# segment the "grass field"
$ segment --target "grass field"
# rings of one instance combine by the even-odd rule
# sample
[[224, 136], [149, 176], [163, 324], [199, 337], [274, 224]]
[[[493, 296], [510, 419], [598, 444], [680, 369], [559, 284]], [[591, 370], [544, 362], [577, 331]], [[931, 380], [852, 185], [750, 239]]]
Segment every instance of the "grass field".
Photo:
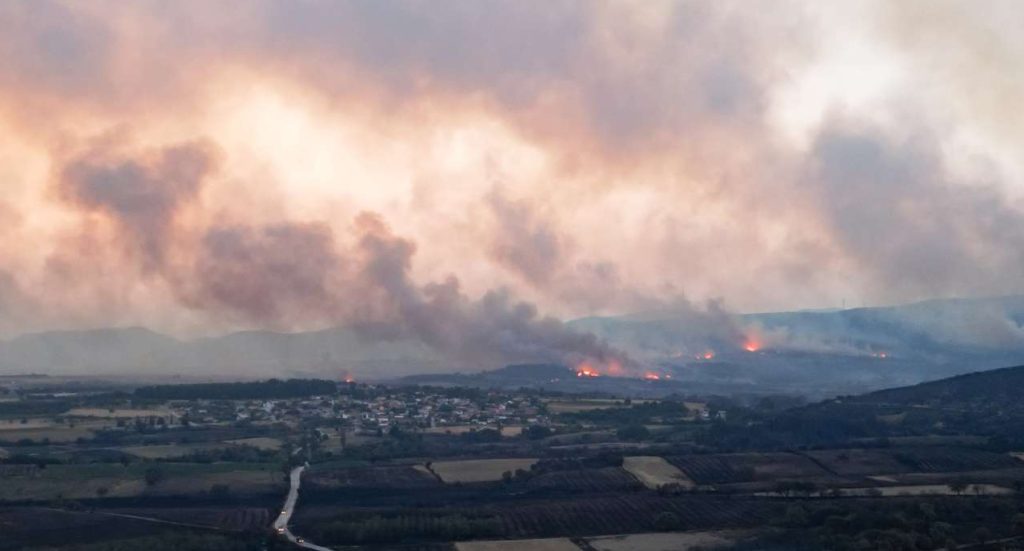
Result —
[[[869, 489], [865, 488], [850, 488], [841, 490], [843, 496], [866, 496], [876, 492], [881, 492], [881, 496], [888, 497], [932, 495], [957, 495], [948, 485], [935, 484], [931, 485], [890, 486]], [[1008, 495], [1014, 492], [1008, 488], [987, 484], [979, 484], [975, 485], [969, 485], [963, 495]]]
[[142, 495], [188, 495], [208, 491], [216, 484], [228, 485], [232, 493], [249, 495], [283, 491], [284, 485], [282, 475], [275, 466], [259, 464], [221, 463], [206, 464], [169, 463], [158, 466], [165, 478], [154, 485], [146, 485], [145, 473], [153, 465], [135, 464], [127, 466], [115, 464], [50, 465], [43, 469], [34, 466], [17, 474], [0, 478], [0, 500], [39, 500], [96, 498], [101, 495], [112, 497], [132, 497]]
[[74, 408], [62, 415], [69, 417], [81, 417], [104, 418], [114, 419], [118, 418], [155, 417], [165, 417], [170, 415], [174, 412], [164, 409], [119, 409], [89, 408]]
[[907, 467], [895, 459], [890, 450], [860, 449], [842, 449], [838, 450], [830, 450], [810, 451], [805, 453], [839, 475], [871, 475], [907, 472]]
[[147, 459], [160, 459], [181, 457], [192, 453], [198, 451], [213, 449], [224, 448], [225, 446], [217, 444], [170, 444], [166, 445], [132, 446], [119, 448], [119, 450], [134, 456]]
[[57, 425], [44, 428], [17, 430], [8, 430], [0, 431], [0, 441], [15, 442], [26, 439], [36, 442], [47, 440], [54, 443], [74, 442], [79, 438], [89, 439], [95, 436], [95, 429], [100, 428], [89, 424], [80, 424], [72, 427]]
[[[493, 429], [496, 427], [482, 427], [470, 425], [453, 425], [449, 426], [428, 427], [422, 431], [427, 434], [446, 434], [459, 435], [483, 429]], [[518, 426], [503, 426], [500, 433], [505, 437], [512, 437], [520, 435], [524, 427]]]
[[667, 484], [678, 484], [684, 487], [691, 488], [695, 484], [684, 473], [660, 457], [652, 456], [635, 456], [623, 458], [623, 468], [632, 474], [642, 483], [649, 488], [654, 489]]
[[445, 483], [464, 482], [484, 482], [501, 480], [503, 473], [507, 471], [513, 472], [518, 469], [528, 470], [537, 460], [533, 459], [510, 458], [512, 459], [490, 459], [434, 462], [430, 467]]
[[684, 551], [692, 549], [711, 549], [730, 546], [734, 543], [734, 539], [726, 532], [708, 532], [648, 533], [590, 538], [586, 540], [589, 545], [598, 551]]
[[29, 418], [24, 420], [20, 419], [0, 419], [0, 432], [4, 431], [48, 428], [54, 426], [54, 422], [48, 418]]
[[266, 437], [253, 437], [255, 438], [250, 438], [231, 440], [225, 442], [229, 444], [250, 446], [264, 450], [270, 450], [275, 451], [281, 449], [284, 443], [279, 439]]
[[[549, 412], [553, 414], [564, 413], [573, 413], [589, 411], [600, 409], [631, 407], [620, 400], [606, 399], [582, 399], [578, 400], [553, 400], [546, 403]], [[631, 405], [639, 405], [645, 403], [645, 400], [634, 400]]]
[[580, 551], [580, 548], [567, 538], [547, 538], [546, 539], [514, 540], [482, 541], [459, 542], [455, 544], [455, 550], [460, 551], [518, 551], [522, 550], [537, 551]]

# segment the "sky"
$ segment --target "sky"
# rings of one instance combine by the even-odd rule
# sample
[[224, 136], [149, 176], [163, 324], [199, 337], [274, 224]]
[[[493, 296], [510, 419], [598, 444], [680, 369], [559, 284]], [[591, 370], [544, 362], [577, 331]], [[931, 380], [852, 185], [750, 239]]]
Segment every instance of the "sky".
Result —
[[43, 330], [138, 325], [184, 337], [248, 329], [296, 331], [348, 325], [385, 338], [407, 336], [462, 349], [466, 334], [483, 335], [473, 346], [515, 348], [540, 335], [571, 348], [582, 344], [559, 332], [559, 319], [663, 309], [687, 309], [706, 314], [898, 303], [936, 297], [1024, 293], [1024, 33], [1024, 5], [1017, 0], [861, 2], [599, 1], [195, 1], [11, 0], [0, 7], [0, 336]]

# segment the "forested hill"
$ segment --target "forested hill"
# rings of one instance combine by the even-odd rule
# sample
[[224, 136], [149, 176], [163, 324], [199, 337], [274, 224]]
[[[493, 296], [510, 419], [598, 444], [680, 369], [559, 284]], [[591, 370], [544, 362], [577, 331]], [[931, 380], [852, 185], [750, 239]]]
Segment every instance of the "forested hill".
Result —
[[1008, 451], [1024, 448], [1024, 365], [968, 374], [917, 385], [890, 389], [854, 396], [842, 396], [785, 411], [745, 427], [724, 428], [717, 436], [719, 443], [726, 442], [739, 448], [774, 447], [857, 446], [869, 441], [880, 442], [896, 437], [941, 437], [981, 441], [994, 450]]
[[1019, 411], [1024, 415], [1024, 366], [1018, 366], [966, 374], [911, 386], [877, 391], [855, 398], [856, 401], [886, 404], [921, 405], [951, 409], [1000, 408]]

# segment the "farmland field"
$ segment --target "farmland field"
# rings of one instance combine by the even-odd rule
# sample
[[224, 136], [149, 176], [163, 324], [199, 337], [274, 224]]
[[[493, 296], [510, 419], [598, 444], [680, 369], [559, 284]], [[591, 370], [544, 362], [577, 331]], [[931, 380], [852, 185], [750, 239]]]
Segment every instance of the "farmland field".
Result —
[[124, 447], [119, 449], [124, 452], [137, 457], [148, 459], [160, 459], [180, 457], [199, 451], [222, 448], [225, 447], [214, 444], [168, 444], [166, 445], [134, 446]]
[[1024, 463], [1011, 455], [965, 448], [922, 447], [898, 448], [892, 451], [894, 458], [907, 466], [909, 470], [917, 472], [928, 472], [932, 473], [1019, 468], [1024, 467]]
[[20, 500], [85, 499], [96, 497], [101, 494], [111, 497], [133, 497], [143, 495], [190, 495], [208, 491], [216, 484], [227, 485], [233, 494], [249, 495], [281, 492], [284, 487], [281, 476], [275, 468], [264, 465], [223, 463], [205, 464], [178, 463], [160, 465], [163, 480], [148, 486], [144, 476], [150, 467], [141, 463], [127, 466], [111, 464], [51, 465], [43, 469], [34, 466], [13, 476], [6, 476], [0, 479], [0, 501]]
[[424, 468], [420, 469], [416, 468], [421, 465], [412, 466], [362, 467], [315, 471], [308, 474], [307, 482], [311, 488], [371, 487], [378, 488], [414, 488], [435, 487], [441, 484], [434, 475]]
[[684, 551], [695, 548], [706, 549], [731, 545], [734, 541], [733, 535], [727, 532], [675, 532], [673, 533], [648, 533], [600, 537], [587, 539], [587, 543], [598, 551]]
[[695, 482], [699, 484], [717, 484], [740, 483], [781, 478], [823, 477], [829, 474], [808, 458], [790, 453], [745, 453], [739, 454], [688, 455], [667, 457], [667, 461], [681, 470]]
[[[300, 508], [297, 531], [322, 544], [401, 541], [401, 527], [428, 527], [436, 533], [437, 523], [448, 523], [457, 518], [486, 528], [486, 536], [467, 535], [460, 539], [535, 538], [587, 536], [648, 532], [655, 530], [654, 519], [661, 513], [668, 512], [677, 516], [683, 529], [693, 530], [726, 527], [747, 527], [759, 524], [779, 513], [779, 505], [774, 500], [684, 496], [666, 497], [645, 492], [614, 496], [597, 496], [586, 499], [573, 499], [485, 503], [470, 507], [424, 507], [390, 510], [384, 518], [379, 511], [329, 506]], [[428, 532], [420, 528], [417, 533], [429, 539]], [[445, 538], [440, 534], [434, 538]]]
[[842, 449], [840, 450], [823, 450], [806, 452], [806, 454], [818, 461], [840, 476], [887, 474], [907, 472], [907, 466], [897, 460], [889, 450], [864, 449]]
[[608, 467], [599, 469], [585, 469], [558, 471], [542, 474], [529, 479], [527, 486], [532, 489], [554, 489], [595, 492], [620, 491], [638, 490], [644, 487], [635, 477], [618, 467]]
[[501, 480], [503, 473], [508, 471], [513, 472], [519, 469], [527, 470], [538, 460], [534, 459], [510, 458], [512, 459], [492, 459], [447, 461], [433, 462], [429, 468], [434, 472], [446, 483], [461, 482], [484, 482]]
[[227, 440], [222, 443], [216, 442], [211, 442], [187, 444], [170, 444], [135, 446], [130, 446], [119, 448], [123, 452], [139, 457], [149, 459], [160, 459], [182, 457], [197, 452], [227, 448], [239, 445], [246, 445], [265, 450], [279, 450], [282, 444], [279, 440], [271, 438], [249, 438], [245, 439]]
[[29, 418], [25, 419], [0, 419], [0, 431], [35, 429], [48, 428], [54, 426], [54, 422], [47, 418]]
[[36, 442], [50, 441], [56, 443], [62, 443], [73, 442], [81, 438], [89, 439], [95, 436], [95, 428], [100, 428], [90, 424], [82, 424], [72, 427], [61, 425], [54, 425], [49, 427], [21, 430], [8, 430], [0, 431], [0, 441], [15, 442], [22, 440], [30, 440]]
[[28, 547], [39, 548], [49, 545], [65, 544], [70, 541], [80, 544], [84, 544], [105, 539], [115, 535], [122, 538], [160, 533], [167, 528], [149, 522], [80, 512], [68, 512], [39, 508], [21, 508], [0, 509], [0, 550], [20, 550]]
[[229, 444], [251, 446], [263, 450], [280, 450], [284, 443], [279, 439], [266, 437], [255, 437], [253, 438], [248, 438], [229, 440], [225, 442]]
[[687, 487], [693, 487], [694, 483], [684, 473], [661, 457], [651, 456], [635, 456], [623, 458], [623, 468], [632, 474], [642, 483], [652, 489], [668, 484], [677, 484]]
[[[484, 429], [489, 429], [496, 430], [496, 427], [483, 427], [472, 425], [450, 425], [446, 426], [439, 426], [422, 429], [425, 434], [445, 434], [460, 435]], [[522, 434], [522, 426], [503, 426], [501, 430], [501, 435], [507, 437], [513, 437]]]
[[456, 551], [517, 551], [521, 550], [540, 551], [580, 551], [580, 548], [567, 538], [550, 538], [546, 539], [516, 540], [472, 541], [455, 543]]
[[[882, 496], [889, 497], [931, 495], [955, 495], [956, 493], [947, 485], [934, 484], [929, 485], [892, 486], [873, 488], [849, 488], [841, 490], [843, 496], [866, 496], [879, 491]], [[1006, 495], [1014, 493], [1009, 488], [987, 484], [969, 485], [964, 493], [968, 494], [997, 495]]]
[[173, 414], [172, 411], [164, 409], [128, 409], [80, 408], [74, 408], [63, 414], [65, 417], [83, 417], [106, 418], [114, 419], [119, 418], [154, 417], [166, 417]]
[[[582, 399], [580, 400], [554, 400], [546, 403], [549, 412], [553, 414], [564, 413], [576, 413], [601, 409], [630, 407], [620, 400], [600, 399]], [[644, 400], [636, 400], [631, 403], [638, 405], [645, 402]]]
[[178, 523], [211, 526], [222, 530], [239, 531], [260, 531], [270, 525], [273, 516], [269, 509], [257, 507], [228, 508], [188, 507], [186, 508], [122, 508], [99, 511], [106, 513], [152, 518]]

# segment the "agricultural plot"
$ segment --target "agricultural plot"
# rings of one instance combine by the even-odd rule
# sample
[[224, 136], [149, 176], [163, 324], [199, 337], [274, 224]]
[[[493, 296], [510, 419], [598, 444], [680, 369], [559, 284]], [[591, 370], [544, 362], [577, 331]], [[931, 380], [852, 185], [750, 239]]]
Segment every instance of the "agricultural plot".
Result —
[[[590, 411], [601, 409], [631, 407], [620, 400], [604, 399], [583, 399], [579, 400], [553, 400], [546, 403], [547, 410], [552, 414], [567, 413], [574, 413]], [[638, 405], [647, 402], [644, 400], [634, 400], [630, 405]]]
[[973, 471], [1021, 468], [1024, 464], [1019, 460], [1009, 455], [967, 448], [923, 447], [916, 448], [898, 448], [892, 450], [893, 457], [912, 471], [928, 473]]
[[281, 449], [284, 443], [279, 439], [267, 437], [255, 437], [253, 438], [248, 438], [229, 440], [225, 442], [229, 444], [249, 446], [264, 450], [275, 451]]
[[879, 495], [885, 497], [914, 496], [967, 494], [974, 495], [1008, 495], [1014, 492], [1008, 488], [989, 484], [970, 485], [964, 490], [956, 491], [948, 485], [933, 484], [929, 485], [892, 486], [873, 488], [849, 488], [841, 490], [841, 495], [848, 496], [864, 496]]
[[558, 471], [542, 474], [529, 479], [526, 486], [534, 490], [564, 490], [586, 492], [601, 492], [630, 491], [642, 489], [643, 485], [633, 476], [618, 467], [606, 467], [608, 468]]
[[49, 428], [55, 425], [53, 421], [47, 418], [28, 418], [24, 419], [0, 419], [0, 434], [3, 431], [16, 430], [39, 429]]
[[35, 442], [67, 443], [76, 441], [80, 438], [91, 439], [96, 435], [94, 428], [99, 428], [92, 425], [83, 424], [72, 427], [59, 425], [39, 428], [18, 430], [8, 430], [0, 431], [0, 441], [14, 443], [27, 440]]
[[272, 520], [271, 511], [265, 508], [252, 507], [242, 508], [195, 508], [135, 508], [103, 510], [99, 512], [156, 519], [178, 523], [212, 527], [217, 529], [241, 532], [246, 531], [260, 531], [265, 530]]
[[[510, 503], [485, 503], [472, 507], [450, 507], [395, 509], [385, 512], [350, 508], [304, 509], [297, 530], [322, 545], [370, 543], [396, 543], [404, 538], [443, 539], [437, 529], [439, 523], [474, 524], [486, 528], [486, 536], [470, 535], [453, 538], [459, 540], [571, 537], [650, 532], [655, 530], [655, 519], [662, 513], [672, 513], [678, 518], [682, 528], [688, 530], [755, 527], [780, 514], [782, 506], [774, 500], [725, 498], [710, 496], [685, 496], [669, 497], [643, 492], [616, 496], [597, 496], [585, 499], [542, 500]], [[360, 539], [361, 535], [374, 533], [374, 540]]]
[[63, 545], [72, 542], [79, 544], [86, 544], [114, 537], [126, 538], [156, 534], [168, 530], [168, 527], [144, 521], [83, 512], [68, 512], [28, 507], [0, 509], [0, 550], [7, 551]]
[[907, 471], [907, 466], [896, 459], [890, 450], [868, 449], [843, 449], [841, 450], [823, 450], [806, 452], [807, 455], [813, 458], [840, 476], [857, 476], [900, 473]]
[[305, 479], [310, 488], [324, 489], [347, 488], [426, 488], [439, 486], [441, 482], [425, 468], [417, 469], [422, 466], [369, 467], [361, 467], [311, 472]]
[[531, 551], [580, 551], [580, 548], [567, 538], [549, 538], [547, 539], [516, 540], [479, 541], [459, 542], [455, 544], [455, 550], [460, 551], [519, 551], [527, 549]]
[[649, 533], [599, 537], [587, 539], [587, 545], [598, 551], [684, 551], [692, 549], [710, 549], [729, 546], [735, 542], [735, 536], [728, 532], [705, 531], [699, 532]]
[[178, 495], [194, 495], [208, 492], [216, 485], [226, 486], [233, 495], [251, 495], [283, 492], [284, 485], [277, 469], [267, 465], [222, 463], [206, 464], [168, 463], [159, 466], [160, 479], [147, 484], [146, 473], [153, 466], [139, 463], [127, 466], [110, 464], [49, 465], [44, 470], [34, 466], [29, 470], [0, 478], [0, 501], [72, 499], [85, 499], [101, 497], [135, 497], [143, 495], [163, 496]]
[[794, 478], [826, 477], [830, 474], [806, 457], [789, 453], [743, 453], [738, 454], [689, 455], [668, 457], [667, 461], [684, 472], [690, 479], [699, 484], [726, 484]]
[[643, 484], [649, 488], [655, 489], [668, 484], [678, 484], [684, 487], [693, 487], [694, 483], [684, 473], [661, 457], [651, 456], [635, 456], [623, 458], [623, 468], [634, 476]]
[[503, 473], [508, 472], [514, 472], [518, 469], [528, 470], [538, 460], [534, 459], [512, 458], [508, 459], [492, 459], [447, 461], [435, 462], [430, 465], [430, 469], [440, 477], [445, 483], [454, 483], [459, 482], [464, 483], [497, 481], [502, 479]]
[[85, 417], [110, 419], [129, 418], [166, 417], [173, 415], [172, 410], [162, 409], [128, 409], [80, 408], [74, 408], [63, 414], [66, 417]]
[[[493, 426], [484, 427], [473, 425], [449, 425], [445, 426], [430, 427], [422, 430], [426, 434], [441, 434], [460, 435], [485, 429], [498, 430]], [[501, 429], [501, 435], [505, 437], [514, 437], [522, 434], [523, 427], [519, 426], [503, 426]]]
[[118, 448], [122, 452], [138, 457], [148, 459], [162, 459], [183, 457], [192, 453], [207, 450], [223, 448], [226, 446], [214, 444], [170, 444], [166, 445], [132, 446]]
[[147, 459], [162, 459], [183, 457], [198, 452], [228, 448], [232, 446], [249, 446], [265, 450], [278, 450], [282, 445], [281, 441], [271, 438], [248, 438], [231, 440], [223, 442], [210, 442], [187, 444], [169, 444], [138, 446], [128, 446], [117, 449], [128, 454]]

